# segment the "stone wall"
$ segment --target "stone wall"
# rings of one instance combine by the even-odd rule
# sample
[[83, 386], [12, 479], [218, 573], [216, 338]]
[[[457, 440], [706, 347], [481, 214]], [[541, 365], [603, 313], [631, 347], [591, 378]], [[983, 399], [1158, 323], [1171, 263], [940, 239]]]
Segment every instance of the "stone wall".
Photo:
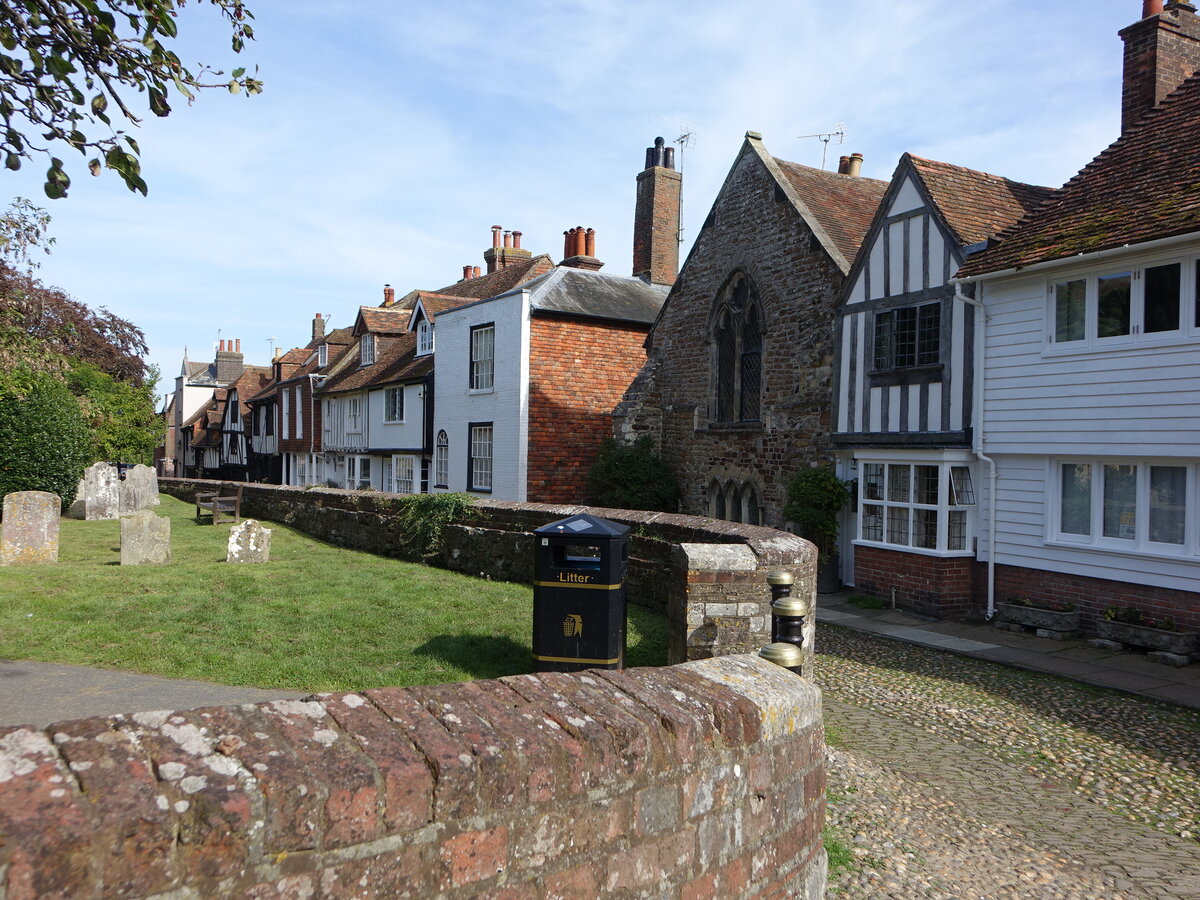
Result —
[[[815, 611], [816, 548], [797, 536], [767, 528], [678, 514], [483, 500], [476, 500], [466, 520], [445, 530], [441, 556], [428, 562], [451, 570], [500, 580], [530, 583], [533, 579], [533, 529], [584, 510], [631, 527], [631, 557], [627, 588], [630, 602], [665, 611], [669, 618], [668, 660], [672, 663], [756, 650], [770, 641], [770, 590], [765, 577], [772, 570], [785, 570], [795, 577], [793, 595], [810, 598]], [[400, 495], [334, 489], [244, 484], [242, 515], [284, 524], [337, 545], [393, 556], [404, 556], [404, 532], [397, 512]], [[225, 482], [160, 478], [160, 490], [190, 503], [196, 491], [216, 489]], [[815, 613], [808, 620], [806, 674], [811, 674]]]
[[729, 657], [667, 668], [512, 677], [495, 681], [314, 696], [308, 700], [76, 720], [41, 729], [0, 728], [0, 897], [12, 900], [39, 898], [192, 900], [312, 898], [539, 898], [592, 896], [721, 897], [781, 896], [816, 900], [824, 896], [826, 865], [822, 843], [825, 779], [820, 693], [811, 683], [755, 657]]

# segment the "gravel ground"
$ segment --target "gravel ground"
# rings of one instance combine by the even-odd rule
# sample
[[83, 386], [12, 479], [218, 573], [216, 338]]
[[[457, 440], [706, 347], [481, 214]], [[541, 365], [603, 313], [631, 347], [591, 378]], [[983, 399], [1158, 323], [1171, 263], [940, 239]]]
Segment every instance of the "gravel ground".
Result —
[[825, 692], [832, 750], [830, 762], [830, 823], [855, 852], [859, 867], [830, 880], [836, 896], [858, 898], [1200, 898], [1200, 713], [827, 625], [819, 631], [818, 681]]

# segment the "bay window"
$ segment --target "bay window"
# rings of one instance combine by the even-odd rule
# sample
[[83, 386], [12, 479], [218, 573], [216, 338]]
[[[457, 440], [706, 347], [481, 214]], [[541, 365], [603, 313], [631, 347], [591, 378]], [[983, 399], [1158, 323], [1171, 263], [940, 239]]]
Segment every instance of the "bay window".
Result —
[[932, 460], [919, 462], [908, 460], [868, 460], [859, 458], [860, 492], [858, 519], [858, 539], [863, 542], [935, 552], [960, 553], [970, 552], [970, 511], [976, 503], [970, 466], [949, 460]]

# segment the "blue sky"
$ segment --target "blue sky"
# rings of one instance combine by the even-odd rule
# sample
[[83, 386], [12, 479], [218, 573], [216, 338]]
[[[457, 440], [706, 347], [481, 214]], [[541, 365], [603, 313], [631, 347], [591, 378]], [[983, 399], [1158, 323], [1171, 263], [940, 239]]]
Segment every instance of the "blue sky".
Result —
[[403, 292], [452, 284], [466, 264], [481, 265], [493, 224], [524, 231], [523, 247], [560, 258], [563, 230], [578, 225], [597, 229], [597, 254], [614, 272], [630, 271], [635, 177], [655, 136], [673, 140], [688, 126], [697, 137], [683, 155], [685, 254], [747, 130], [759, 131], [773, 156], [819, 167], [822, 144], [799, 136], [846, 125], [846, 143], [829, 147], [831, 166], [842, 153], [863, 152], [865, 175], [888, 179], [903, 151], [1036, 183], [1058, 186], [1118, 135], [1121, 43], [1115, 32], [1140, 16], [1141, 0], [1040, 4], [1022, 0], [892, 0], [757, 2], [583, 0], [415, 3], [402, 0], [250, 0], [257, 38], [239, 57], [230, 53], [224, 26], [212, 9], [188, 4], [180, 21], [179, 56], [220, 66], [258, 65], [266, 92], [251, 99], [214, 90], [137, 130], [150, 197], [131, 194], [112, 172], [92, 179], [79, 158], [66, 158], [74, 182], [68, 199], [49, 202], [41, 192], [41, 165], [5, 175], [8, 191], [48, 207], [57, 243], [38, 274], [93, 307], [104, 306], [142, 327], [168, 388], [187, 345], [191, 359], [210, 359], [217, 338], [240, 339], [248, 362], [267, 363], [271, 346], [303, 345], [316, 311], [349, 325], [359, 305], [380, 303], [385, 281]]

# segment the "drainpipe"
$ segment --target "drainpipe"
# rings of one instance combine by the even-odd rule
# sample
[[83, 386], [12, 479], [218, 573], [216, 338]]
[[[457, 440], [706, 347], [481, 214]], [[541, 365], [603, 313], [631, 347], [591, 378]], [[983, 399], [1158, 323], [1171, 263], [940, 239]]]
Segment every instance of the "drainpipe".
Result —
[[310, 444], [308, 469], [310, 477], [314, 476], [315, 460], [315, 432], [315, 391], [325, 377], [318, 374], [309, 373], [307, 377], [310, 383], [310, 413], [309, 417], [310, 433]]
[[[962, 283], [952, 279], [956, 299], [974, 307], [977, 312], [974, 370], [975, 380], [975, 423], [972, 449], [976, 456], [988, 466], [988, 562], [986, 619], [991, 621], [995, 614], [995, 573], [997, 468], [994, 460], [984, 453], [984, 386], [985, 379], [984, 356], [986, 336], [987, 313], [982, 301], [965, 295], [962, 290]], [[977, 282], [977, 293], [982, 294], [983, 285]]]

